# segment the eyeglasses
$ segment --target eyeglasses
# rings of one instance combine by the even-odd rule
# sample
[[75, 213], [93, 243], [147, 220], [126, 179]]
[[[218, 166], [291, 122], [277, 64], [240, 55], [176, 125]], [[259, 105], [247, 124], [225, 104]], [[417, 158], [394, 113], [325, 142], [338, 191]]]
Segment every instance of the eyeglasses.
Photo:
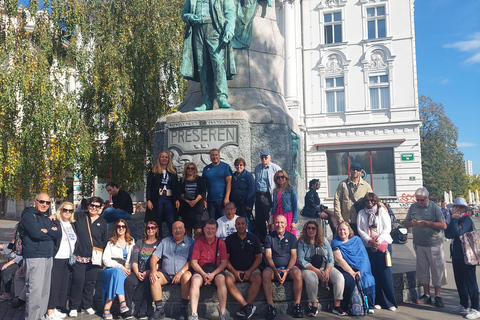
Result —
[[90, 204], [89, 207], [97, 209], [100, 209], [101, 207], [101, 205], [98, 205]]
[[362, 171], [362, 169], [356, 168], [351, 168], [351, 171], [355, 171], [360, 172]]
[[70, 214], [74, 212], [74, 209], [70, 209], [62, 208], [62, 212], [65, 213], [70, 213]]
[[47, 204], [45, 205], [50, 205], [51, 203], [51, 201], [48, 201], [36, 199], [37, 202], [42, 205]]
[[427, 198], [416, 198], [416, 201], [419, 202], [423, 202], [427, 200]]
[[117, 225], [117, 227], [115, 228], [120, 229], [126, 229], [126, 225]]
[[308, 227], [305, 229], [310, 230], [317, 230], [317, 228], [315, 227]]
[[158, 228], [154, 226], [148, 226], [147, 225], [146, 230], [155, 230]]
[[267, 159], [269, 157], [265, 155], [266, 156], [261, 156], [261, 159]]
[[276, 180], [284, 179], [287, 177], [283, 176], [277, 176]]
[[185, 169], [190, 170], [195, 170], [195, 167], [188, 167]]
[[240, 164], [236, 164], [235, 167], [241, 166], [245, 166], [244, 165], [243, 163], [238, 163]]

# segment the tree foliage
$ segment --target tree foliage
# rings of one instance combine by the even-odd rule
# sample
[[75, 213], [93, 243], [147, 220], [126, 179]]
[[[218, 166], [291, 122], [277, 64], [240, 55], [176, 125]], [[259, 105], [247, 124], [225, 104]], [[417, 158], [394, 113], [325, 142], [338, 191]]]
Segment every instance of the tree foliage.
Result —
[[439, 197], [443, 195], [444, 191], [452, 190], [453, 194], [458, 196], [464, 194], [468, 181], [462, 165], [463, 154], [457, 149], [458, 129], [445, 114], [443, 104], [434, 102], [431, 98], [420, 95], [419, 100], [420, 118], [422, 122], [422, 126], [420, 131], [422, 162], [423, 177], [424, 185], [429, 191], [431, 195]]
[[[183, 98], [186, 85], [180, 74], [181, 54], [183, 43], [183, 23], [180, 18], [183, 0], [90, 0], [52, 0], [44, 2], [42, 10], [38, 12], [38, 0], [31, 0], [27, 7], [18, 9], [16, 1], [5, 0], [3, 10], [5, 18], [0, 23], [0, 56], [2, 60], [0, 79], [0, 169], [0, 188], [3, 195], [9, 198], [27, 198], [40, 191], [46, 191], [56, 197], [65, 198], [69, 190], [66, 181], [67, 173], [76, 173], [80, 178], [82, 195], [91, 194], [94, 176], [106, 177], [116, 182], [125, 189], [137, 190], [144, 180], [144, 175], [152, 160], [152, 139], [154, 124], [159, 117], [173, 111]], [[70, 93], [65, 88], [69, 75], [74, 75], [76, 90]]]

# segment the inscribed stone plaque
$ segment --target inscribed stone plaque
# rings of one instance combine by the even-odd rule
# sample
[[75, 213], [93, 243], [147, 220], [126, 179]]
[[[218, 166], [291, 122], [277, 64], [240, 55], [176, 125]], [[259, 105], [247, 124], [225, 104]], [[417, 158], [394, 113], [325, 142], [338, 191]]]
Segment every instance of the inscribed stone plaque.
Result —
[[239, 130], [237, 125], [212, 125], [210, 126], [207, 125], [203, 126], [182, 127], [172, 128], [168, 129], [168, 148], [177, 147], [185, 154], [191, 153], [208, 152], [212, 149], [221, 149], [229, 145], [239, 146], [238, 132]]

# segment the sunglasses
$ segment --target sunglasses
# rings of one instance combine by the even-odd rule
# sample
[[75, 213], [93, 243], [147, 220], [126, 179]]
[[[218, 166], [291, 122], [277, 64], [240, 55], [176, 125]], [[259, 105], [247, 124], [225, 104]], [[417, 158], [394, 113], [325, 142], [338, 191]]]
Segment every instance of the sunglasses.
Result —
[[115, 228], [120, 229], [126, 229], [126, 225], [117, 225], [117, 227]]
[[315, 227], [308, 227], [305, 229], [310, 230], [317, 230], [317, 228]]
[[195, 170], [195, 168], [193, 167], [188, 167], [185, 169], [190, 170]]
[[70, 213], [70, 214], [74, 212], [74, 209], [70, 209], [62, 208], [62, 212], [65, 213]]
[[376, 203], [376, 201], [375, 200], [367, 199], [364, 201], [367, 203], [371, 202], [369, 203]]
[[36, 199], [37, 202], [42, 205], [47, 204], [45, 205], [50, 205], [51, 203], [51, 201], [48, 201]]
[[100, 209], [101, 207], [101, 205], [98, 205], [90, 204], [89, 207], [97, 209]]
[[158, 228], [154, 226], [149, 226], [145, 228], [147, 229], [145, 230], [155, 230]]
[[261, 159], [267, 159], [269, 157], [267, 156], [261, 156]]
[[277, 180], [284, 179], [287, 177], [283, 176], [278, 176], [276, 179]]
[[363, 169], [355, 168], [351, 168], [352, 172], [353, 171], [361, 172], [362, 170]]

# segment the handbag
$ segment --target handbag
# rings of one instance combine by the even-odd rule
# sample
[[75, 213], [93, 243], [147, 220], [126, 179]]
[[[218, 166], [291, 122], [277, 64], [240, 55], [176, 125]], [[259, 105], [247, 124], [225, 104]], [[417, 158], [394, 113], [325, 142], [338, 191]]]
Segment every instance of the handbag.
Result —
[[217, 267], [217, 256], [219, 241], [218, 237], [217, 240], [215, 255], [215, 263], [205, 263], [202, 267], [203, 271], [207, 273], [213, 273]]
[[472, 223], [473, 231], [467, 232], [459, 237], [462, 244], [464, 259], [465, 264], [470, 265], [480, 265], [480, 235], [477, 231], [474, 225]]
[[93, 243], [90, 227], [88, 216], [86, 220], [90, 238], [92, 247], [92, 254], [91, 261], [92, 265], [102, 266], [103, 262], [102, 263], [103, 249], [99, 248], [94, 246]]

